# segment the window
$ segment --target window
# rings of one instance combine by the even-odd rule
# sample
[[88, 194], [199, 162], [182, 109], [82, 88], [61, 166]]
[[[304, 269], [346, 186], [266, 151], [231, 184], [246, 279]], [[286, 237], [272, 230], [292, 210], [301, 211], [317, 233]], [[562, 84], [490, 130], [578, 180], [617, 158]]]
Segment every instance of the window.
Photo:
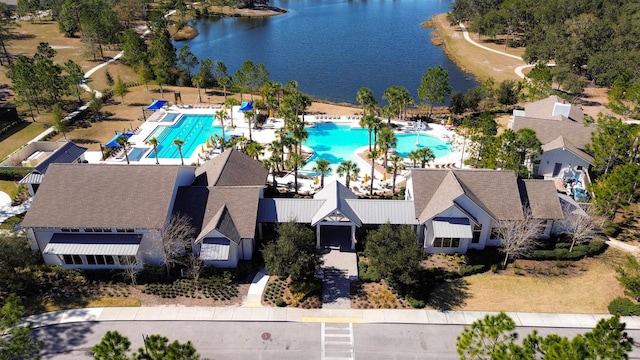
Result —
[[132, 233], [136, 230], [132, 229], [125, 229], [126, 232], [128, 232]]
[[112, 229], [110, 228], [103, 228], [102, 231], [105, 232], [112, 232]]
[[96, 265], [96, 260], [95, 255], [86, 255], [87, 263], [89, 265]]
[[115, 265], [115, 260], [113, 256], [107, 255], [106, 257], [105, 255], [106, 264], [109, 265]]
[[80, 229], [78, 228], [71, 228], [70, 231], [73, 232], [80, 232]]
[[498, 240], [504, 239], [503, 238], [503, 234], [502, 236], [501, 228], [492, 228], [491, 231], [491, 239]]
[[444, 238], [436, 237], [433, 242], [433, 246], [436, 247], [454, 247], [456, 248], [460, 246], [460, 238]]
[[64, 264], [69, 265], [82, 265], [83, 263], [81, 256], [77, 255], [63, 255], [63, 260]]
[[69, 228], [61, 228], [61, 231], [64, 232], [71, 232], [71, 229]]
[[474, 225], [473, 231], [473, 235], [471, 243], [473, 244], [477, 244], [480, 242], [480, 238], [482, 230], [482, 225], [480, 224], [478, 225]]
[[122, 233], [120, 232], [125, 232], [125, 229], [121, 228], [117, 228], [116, 231], [117, 232]]
[[93, 229], [91, 228], [86, 228], [85, 227], [84, 232], [93, 232]]
[[93, 232], [102, 232], [102, 229], [100, 228], [93, 228]]

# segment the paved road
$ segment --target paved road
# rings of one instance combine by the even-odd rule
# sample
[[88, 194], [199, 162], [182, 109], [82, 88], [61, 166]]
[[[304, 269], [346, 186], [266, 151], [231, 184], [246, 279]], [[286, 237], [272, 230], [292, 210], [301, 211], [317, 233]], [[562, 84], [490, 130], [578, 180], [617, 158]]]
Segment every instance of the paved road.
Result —
[[[220, 322], [160, 321], [89, 322], [51, 326], [34, 330], [36, 337], [45, 341], [42, 359], [91, 359], [90, 348], [97, 343], [108, 330], [117, 330], [130, 338], [133, 350], [142, 346], [142, 334], [162, 334], [172, 340], [191, 341], [202, 356], [218, 360], [281, 359], [334, 359], [338, 360], [355, 359], [379, 360], [386, 359], [456, 359], [455, 339], [464, 327], [459, 325], [374, 324], [343, 324], [272, 322]], [[544, 328], [538, 330], [542, 335], [552, 333], [570, 336], [587, 331], [586, 329], [572, 329]], [[519, 328], [520, 339], [527, 335], [533, 328]], [[631, 330], [628, 334], [640, 340], [640, 330]], [[640, 359], [640, 350], [635, 348], [630, 359]]]

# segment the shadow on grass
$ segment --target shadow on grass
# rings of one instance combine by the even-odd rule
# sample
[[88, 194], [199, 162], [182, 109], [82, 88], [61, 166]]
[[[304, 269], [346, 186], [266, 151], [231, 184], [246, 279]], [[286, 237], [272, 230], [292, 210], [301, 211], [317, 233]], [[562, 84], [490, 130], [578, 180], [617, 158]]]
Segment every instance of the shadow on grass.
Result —
[[469, 297], [468, 288], [468, 282], [461, 278], [457, 278], [448, 280], [433, 290], [426, 301], [426, 305], [441, 311], [447, 311], [465, 305], [465, 300]]

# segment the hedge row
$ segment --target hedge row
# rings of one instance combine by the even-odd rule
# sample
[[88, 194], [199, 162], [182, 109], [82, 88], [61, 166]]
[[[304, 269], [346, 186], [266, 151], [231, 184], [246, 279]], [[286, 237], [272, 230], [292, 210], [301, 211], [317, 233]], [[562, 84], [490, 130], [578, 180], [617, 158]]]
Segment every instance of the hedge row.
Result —
[[587, 244], [574, 246], [572, 253], [569, 251], [569, 247], [561, 245], [561, 243], [557, 244], [555, 249], [551, 250], [534, 250], [528, 258], [535, 260], [578, 260], [583, 258], [601, 253], [604, 249], [605, 245], [605, 241], [601, 239], [593, 239]]
[[609, 304], [608, 308], [609, 312], [613, 315], [624, 316], [636, 316], [640, 315], [640, 305], [631, 301], [630, 299], [621, 297], [617, 297]]
[[0, 169], [0, 180], [11, 181], [18, 181], [31, 172], [33, 170], [30, 168], [26, 168], [22, 169], [16, 168], [12, 168], [10, 169]]

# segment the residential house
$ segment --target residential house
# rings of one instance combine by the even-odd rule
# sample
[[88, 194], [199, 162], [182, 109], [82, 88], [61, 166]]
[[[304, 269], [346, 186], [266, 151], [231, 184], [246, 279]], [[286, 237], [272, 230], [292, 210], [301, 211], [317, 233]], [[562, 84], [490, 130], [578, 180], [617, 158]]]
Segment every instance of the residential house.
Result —
[[[89, 164], [51, 164], [30, 209], [22, 222], [34, 249], [40, 250], [46, 263], [71, 268], [117, 268], [162, 263], [162, 231], [169, 222], [172, 215], [182, 213], [191, 217], [197, 236], [193, 249], [204, 261], [214, 265], [233, 267], [239, 260], [252, 258], [258, 199], [262, 194], [267, 172], [261, 165], [238, 151], [230, 150], [201, 167], [166, 165], [140, 165], [136, 166]], [[239, 186], [226, 186], [237, 182]]]
[[413, 202], [416, 219], [419, 225], [418, 238], [426, 253], [465, 253], [469, 249], [482, 249], [487, 246], [496, 246], [500, 244], [498, 229], [502, 221], [519, 220], [525, 219], [524, 208], [530, 207], [534, 218], [542, 220], [545, 226], [541, 231], [541, 237], [550, 235], [554, 220], [562, 219], [562, 212], [556, 190], [552, 182], [541, 180], [535, 182], [519, 181], [513, 171], [474, 169], [456, 170], [434, 169], [412, 169], [407, 185], [406, 199]]
[[593, 158], [585, 150], [585, 145], [590, 142], [592, 132], [596, 129], [595, 125], [586, 122], [581, 109], [577, 106], [568, 103], [556, 96], [551, 96], [545, 99], [526, 105], [524, 110], [515, 110], [508, 126], [515, 131], [525, 128], [533, 129], [542, 144], [543, 153], [537, 157], [539, 164], [535, 170], [535, 174], [546, 179], [556, 178], [577, 180], [583, 187], [589, 180], [588, 169], [593, 163]]

